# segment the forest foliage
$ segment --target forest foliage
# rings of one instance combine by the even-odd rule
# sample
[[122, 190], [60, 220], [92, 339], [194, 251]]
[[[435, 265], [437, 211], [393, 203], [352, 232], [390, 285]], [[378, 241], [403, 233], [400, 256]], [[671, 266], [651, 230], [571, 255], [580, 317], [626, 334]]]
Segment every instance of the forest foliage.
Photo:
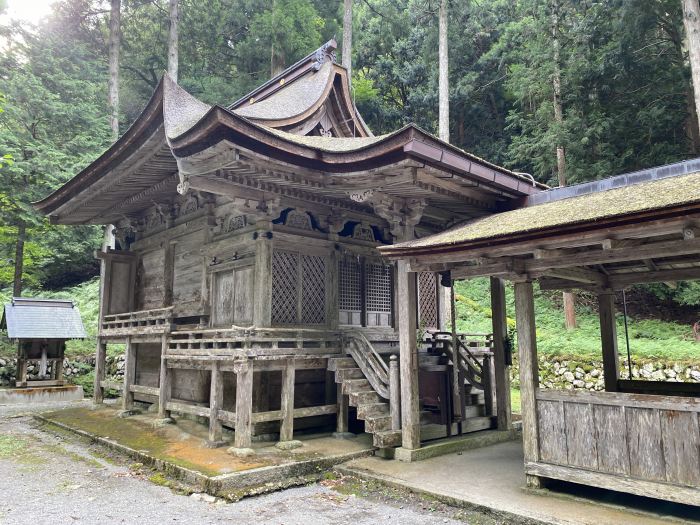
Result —
[[[679, 0], [451, 0], [449, 21], [451, 137], [456, 146], [550, 184], [556, 184], [556, 145], [563, 144], [567, 152], [567, 177], [570, 184], [698, 156], [700, 144]], [[0, 288], [12, 282], [14, 243], [20, 223], [27, 226], [24, 279], [32, 286], [56, 287], [84, 280], [98, 271], [91, 253], [100, 243], [99, 227], [56, 227], [32, 211], [30, 203], [55, 190], [111, 144], [107, 103], [108, 27], [109, 3], [102, 0], [58, 0], [49, 16], [36, 26], [14, 20], [0, 25], [0, 103], [0, 157], [8, 156], [0, 167]], [[274, 65], [289, 65], [333, 37], [341, 41], [342, 3], [317, 0], [180, 0], [179, 82], [194, 95], [209, 103], [229, 104], [269, 78]], [[355, 0], [353, 30], [353, 95], [360, 112], [376, 134], [389, 132], [411, 121], [432, 132], [437, 132], [437, 0]], [[167, 0], [123, 0], [120, 76], [121, 133], [136, 119], [167, 67], [168, 8]], [[554, 37], [560, 41], [563, 123], [555, 123], [552, 104], [553, 44]], [[695, 286], [683, 285], [674, 290], [660, 287], [658, 292], [690, 305], [700, 303], [700, 294]], [[551, 11], [555, 3], [560, 14], [553, 25]]]

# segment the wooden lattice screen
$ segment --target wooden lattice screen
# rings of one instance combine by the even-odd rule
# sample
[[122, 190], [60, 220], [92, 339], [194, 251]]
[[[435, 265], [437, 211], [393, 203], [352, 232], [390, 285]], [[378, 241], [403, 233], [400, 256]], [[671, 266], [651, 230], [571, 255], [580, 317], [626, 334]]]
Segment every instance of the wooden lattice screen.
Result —
[[435, 273], [429, 272], [419, 272], [417, 280], [419, 309], [418, 316], [418, 322], [420, 327], [435, 329], [439, 327], [439, 316], [437, 296], [437, 277]]
[[365, 269], [365, 282], [366, 324], [369, 326], [390, 326], [392, 323], [392, 267], [381, 263], [375, 263], [367, 262]]
[[392, 326], [393, 298], [393, 268], [380, 262], [369, 261], [362, 257], [354, 257], [348, 256], [340, 260], [339, 267], [339, 302], [340, 324], [360, 326]]
[[325, 284], [326, 260], [323, 256], [311, 255], [303, 255], [296, 252], [275, 250], [272, 257], [272, 323], [277, 324], [322, 324], [326, 323]]
[[340, 324], [353, 325], [362, 325], [362, 320], [363, 297], [362, 288], [362, 268], [361, 261], [356, 258], [344, 257], [339, 261], [339, 306]]

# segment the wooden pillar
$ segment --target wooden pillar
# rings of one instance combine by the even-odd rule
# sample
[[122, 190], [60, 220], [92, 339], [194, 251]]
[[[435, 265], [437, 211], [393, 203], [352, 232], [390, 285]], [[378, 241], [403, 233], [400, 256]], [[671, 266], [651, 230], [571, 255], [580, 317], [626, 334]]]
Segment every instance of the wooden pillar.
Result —
[[282, 417], [280, 431], [280, 441], [283, 442], [293, 440], [294, 414], [294, 401], [295, 379], [295, 366], [292, 358], [286, 360], [285, 366], [282, 372], [281, 399], [281, 407]]
[[63, 381], [63, 369], [64, 359], [62, 356], [61, 358], [54, 361], [53, 367], [54, 377], [56, 381]]
[[328, 329], [333, 330], [337, 329], [339, 324], [339, 285], [338, 281], [339, 277], [338, 250], [332, 250], [328, 259], [328, 265], [326, 271], [325, 293], [326, 299], [326, 325]]
[[337, 419], [336, 434], [340, 436], [348, 433], [348, 411], [349, 401], [348, 396], [343, 394], [342, 389], [342, 384], [338, 383], [337, 386]]
[[169, 334], [165, 333], [162, 337], [161, 344], [161, 359], [159, 383], [159, 400], [158, 415], [160, 419], [168, 419], [171, 417], [171, 413], [167, 408], [168, 403], [170, 402], [172, 387], [172, 370], [169, 369], [167, 365], [167, 354], [169, 343]]
[[136, 345], [132, 343], [131, 337], [126, 337], [125, 364], [124, 371], [123, 394], [122, 401], [123, 405], [122, 407], [125, 412], [133, 410], [134, 398], [133, 392], [131, 392], [130, 387], [135, 383], [136, 361]]
[[497, 419], [497, 430], [509, 430], [512, 426], [510, 387], [510, 366], [506, 358], [506, 340], [508, 336], [505, 291], [505, 285], [502, 279], [495, 277], [491, 277], [490, 281], [493, 341], [495, 386]]
[[48, 343], [41, 343], [41, 356], [39, 366], [39, 379], [45, 379], [47, 374], [48, 362], [47, 356], [48, 348]]
[[[533, 287], [532, 282], [515, 282], [515, 298], [516, 320], [518, 339], [521, 400], [524, 456], [525, 463], [538, 461], [539, 457], [538, 419], [536, 395], [539, 385], [539, 376], [537, 356]], [[540, 487], [539, 477], [527, 475], [527, 484], [531, 487]]]
[[174, 275], [174, 249], [177, 241], [173, 242], [167, 242], [163, 250], [164, 263], [163, 268], [163, 307], [170, 307], [173, 303]]
[[236, 376], [236, 415], [234, 448], [250, 448], [251, 444], [252, 416], [253, 369], [252, 362], [248, 359], [237, 365]]
[[615, 294], [611, 290], [598, 294], [599, 316], [602, 350], [605, 390], [609, 392], [614, 392], [618, 391], [619, 368], [619, 359], [617, 341], [617, 335], [615, 313]]
[[417, 299], [416, 274], [408, 271], [407, 261], [399, 260], [397, 266], [398, 310], [399, 338], [400, 342], [400, 364], [402, 424], [402, 447], [409, 450], [420, 448], [420, 441], [419, 394], [418, 389], [418, 358], [416, 337], [417, 327]]
[[[254, 299], [253, 310], [253, 322], [256, 327], [267, 327], [271, 326], [272, 271], [272, 242], [268, 235], [271, 236], [271, 232], [265, 230], [256, 231], [257, 237], [255, 247]], [[270, 223], [266, 223], [268, 227]]]
[[98, 338], [95, 363], [95, 370], [94, 391], [93, 398], [95, 403], [102, 403], [104, 398], [104, 390], [102, 387], [102, 382], [104, 381], [106, 373], [106, 354], [107, 346], [106, 342]]
[[222, 439], [222, 424], [218, 416], [219, 411], [223, 405], [223, 375], [220, 369], [220, 365], [218, 361], [214, 361], [211, 366], [210, 397], [210, 410], [209, 421], [208, 446], [213, 447], [221, 446], [223, 444]]
[[391, 355], [389, 363], [389, 378], [390, 400], [390, 404], [391, 426], [392, 430], [399, 430], [401, 427], [401, 416], [400, 373], [397, 355]]

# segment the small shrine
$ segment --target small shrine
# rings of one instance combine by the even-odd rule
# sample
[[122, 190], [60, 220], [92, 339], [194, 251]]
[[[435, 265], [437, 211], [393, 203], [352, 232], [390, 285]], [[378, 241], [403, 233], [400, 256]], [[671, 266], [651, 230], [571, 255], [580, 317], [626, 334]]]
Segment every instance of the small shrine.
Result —
[[[17, 370], [16, 387], [21, 388], [41, 386], [62, 386], [66, 383], [63, 378], [63, 366], [66, 341], [70, 339], [85, 339], [86, 335], [78, 308], [71, 300], [66, 300], [31, 298], [13, 298], [11, 303], [5, 305], [0, 328], [7, 331], [8, 338], [17, 344]], [[30, 362], [37, 362], [39, 367], [38, 378], [34, 380], [28, 380], [28, 366]]]

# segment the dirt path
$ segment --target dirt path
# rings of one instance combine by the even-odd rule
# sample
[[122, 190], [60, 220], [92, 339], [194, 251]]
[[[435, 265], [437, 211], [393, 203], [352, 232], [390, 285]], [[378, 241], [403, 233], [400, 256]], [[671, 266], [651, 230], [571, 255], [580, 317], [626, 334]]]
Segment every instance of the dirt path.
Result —
[[[314, 524], [385, 524], [465, 523], [465, 514], [448, 507], [435, 507], [410, 497], [388, 501], [381, 496], [365, 498], [346, 492], [339, 492], [323, 485], [308, 486], [231, 503], [221, 501], [209, 502], [198, 496], [183, 495], [149, 480], [162, 481], [161, 476], [134, 466], [120, 457], [110, 457], [100, 448], [85, 443], [72, 436], [44, 431], [32, 417], [20, 410], [0, 406], [0, 524], [109, 524], [114, 523], [141, 524], [185, 523], [189, 525], [215, 523], [307, 525]], [[491, 524], [491, 520], [471, 516], [467, 522]]]

